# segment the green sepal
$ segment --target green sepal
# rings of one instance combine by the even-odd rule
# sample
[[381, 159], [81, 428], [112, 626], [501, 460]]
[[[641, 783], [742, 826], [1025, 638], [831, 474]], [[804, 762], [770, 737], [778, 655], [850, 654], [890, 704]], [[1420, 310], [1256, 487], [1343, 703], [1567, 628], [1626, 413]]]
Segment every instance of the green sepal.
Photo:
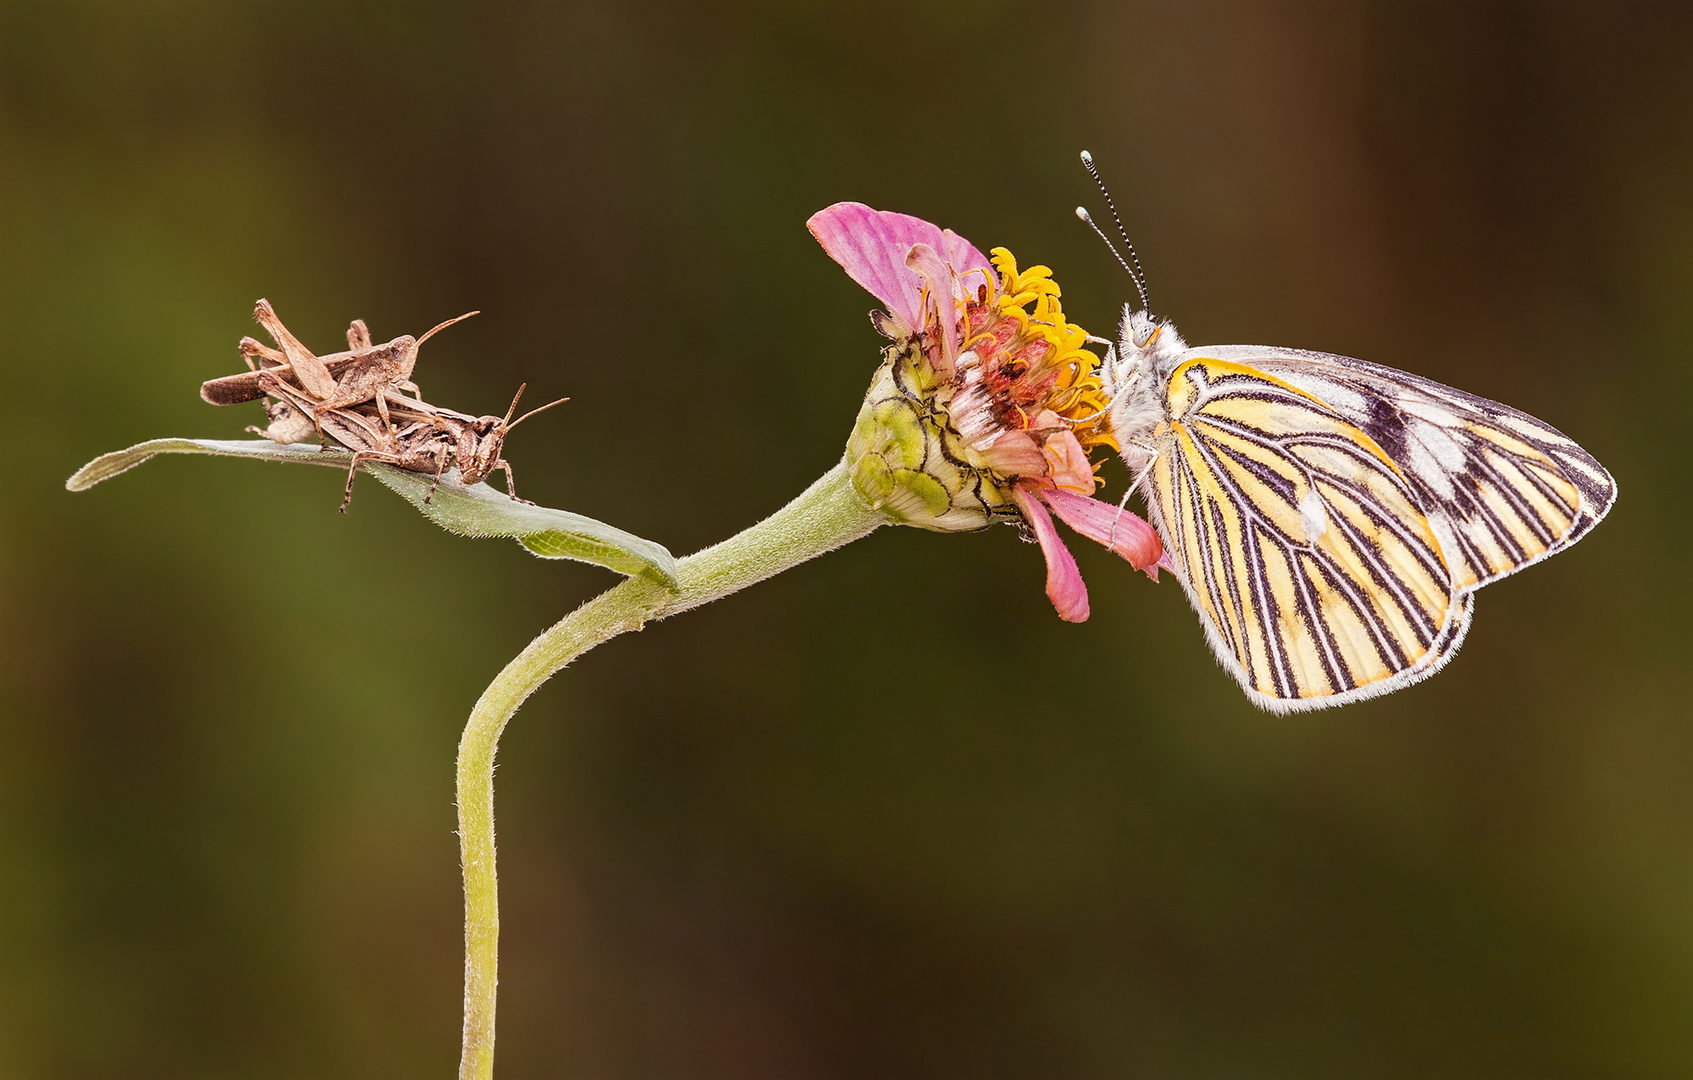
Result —
[[[565, 511], [517, 501], [484, 482], [469, 486], [458, 483], [456, 470], [447, 471], [430, 497], [431, 476], [368, 461], [359, 466], [414, 505], [429, 519], [447, 531], [470, 537], [512, 537], [538, 557], [570, 559], [602, 566], [624, 574], [646, 576], [673, 587], [677, 584], [674, 559], [665, 547], [591, 518]], [[335, 446], [324, 450], [309, 444], [283, 445], [264, 440], [157, 439], [100, 456], [76, 472], [65, 484], [70, 491], [83, 491], [162, 453], [186, 453], [321, 465], [346, 470], [352, 454]]]
[[846, 447], [846, 462], [854, 487], [867, 502], [895, 522], [935, 531], [973, 531], [1016, 516], [1005, 481], [996, 476], [950, 425], [932, 370], [916, 345], [889, 347], [866, 396]]

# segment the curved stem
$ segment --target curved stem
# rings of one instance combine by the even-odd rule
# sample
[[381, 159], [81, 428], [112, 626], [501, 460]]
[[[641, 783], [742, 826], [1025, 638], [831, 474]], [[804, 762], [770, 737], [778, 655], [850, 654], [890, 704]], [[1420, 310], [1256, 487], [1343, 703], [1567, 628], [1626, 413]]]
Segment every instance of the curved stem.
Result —
[[499, 739], [510, 717], [542, 683], [580, 654], [617, 635], [727, 595], [869, 533], [888, 519], [868, 506], [852, 487], [843, 461], [779, 512], [740, 534], [677, 562], [678, 588], [674, 589], [634, 576], [587, 603], [534, 639], [492, 682], [476, 704], [461, 738], [457, 771], [459, 831], [466, 906], [465, 995], [460, 1080], [488, 1080], [492, 1075], [497, 987], [498, 908], [492, 772]]

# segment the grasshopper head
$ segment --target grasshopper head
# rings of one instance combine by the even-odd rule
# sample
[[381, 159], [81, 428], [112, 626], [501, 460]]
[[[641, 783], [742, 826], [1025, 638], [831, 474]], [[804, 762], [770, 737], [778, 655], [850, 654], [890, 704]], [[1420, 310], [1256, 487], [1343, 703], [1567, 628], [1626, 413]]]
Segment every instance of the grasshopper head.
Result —
[[461, 434], [456, 456], [462, 484], [474, 485], [499, 466], [504, 439], [509, 426], [507, 417], [482, 416], [466, 427]]
[[456, 454], [462, 482], [467, 485], [475, 484], [496, 468], [505, 468], [510, 483], [510, 467], [500, 458], [504, 440], [510, 430], [526, 419], [568, 399], [560, 399], [531, 411], [514, 421], [512, 417], [526, 386], [520, 386], [505, 417], [483, 416], [466, 426], [461, 434]]

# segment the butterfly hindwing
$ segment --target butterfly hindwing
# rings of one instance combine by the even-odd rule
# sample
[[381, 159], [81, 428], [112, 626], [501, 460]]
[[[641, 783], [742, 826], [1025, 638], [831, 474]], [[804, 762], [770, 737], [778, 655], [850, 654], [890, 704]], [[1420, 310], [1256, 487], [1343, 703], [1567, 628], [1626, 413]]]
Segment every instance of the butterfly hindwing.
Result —
[[1167, 389], [1168, 428], [1155, 439], [1158, 452], [1151, 471], [1155, 515], [1215, 652], [1257, 703], [1277, 711], [1330, 705], [1396, 688], [1437, 668], [1462, 635], [1468, 615], [1441, 554], [1442, 540], [1417, 504], [1416, 493], [1396, 465], [1358, 425], [1289, 382], [1236, 362], [1196, 356], [1177, 367]]

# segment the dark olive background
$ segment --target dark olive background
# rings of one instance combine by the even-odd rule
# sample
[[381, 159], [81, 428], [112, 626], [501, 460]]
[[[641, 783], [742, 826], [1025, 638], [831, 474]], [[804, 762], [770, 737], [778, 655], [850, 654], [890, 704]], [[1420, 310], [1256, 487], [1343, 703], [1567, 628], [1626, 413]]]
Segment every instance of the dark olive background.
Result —
[[198, 382], [235, 369], [254, 298], [266, 295], [306, 342], [328, 348], [355, 315], [385, 338], [479, 307], [483, 313], [428, 345], [418, 375], [434, 401], [500, 412], [517, 384], [572, 402], [512, 437], [520, 491], [691, 552], [776, 509], [836, 461], [877, 357], [870, 304], [805, 233], [807, 215], [842, 198], [918, 214], [1057, 270], [1072, 318], [1108, 334], [1128, 284], [1070, 210], [1097, 201], [1075, 156], [1090, 147], [1116, 189], [1163, 312], [1194, 342], [1271, 341], [1362, 356], [1508, 401], [1581, 439], [1619, 478], [1619, 508], [1577, 549], [1484, 591], [1470, 640], [1444, 674], [1391, 698], [1308, 716], [1261, 715], [1214, 664], [1181, 593], [1076, 540], [1095, 617], [1066, 626], [1043, 599], [1041, 558], [1009, 528], [960, 537], [890, 529], [717, 605], [606, 644], [540, 691], [505, 736], [499, 790], [503, 924], [501, 1077], [1653, 1077], [1693, 1074], [1693, 714], [1688, 705], [1687, 434], [1693, 329], [1693, 8], [1570, 4], [223, 3], [0, 4], [0, 389], [9, 429], [0, 560], [0, 1073], [8, 1077], [446, 1077], [457, 1061], [461, 921], [451, 773], [459, 726], [483, 684], [535, 633], [615, 580], [607, 572], [443, 534], [368, 479], [343, 519], [331, 471], [169, 458], [78, 496], [62, 480], [93, 455], [165, 434], [234, 438], [259, 412], [204, 406]]

